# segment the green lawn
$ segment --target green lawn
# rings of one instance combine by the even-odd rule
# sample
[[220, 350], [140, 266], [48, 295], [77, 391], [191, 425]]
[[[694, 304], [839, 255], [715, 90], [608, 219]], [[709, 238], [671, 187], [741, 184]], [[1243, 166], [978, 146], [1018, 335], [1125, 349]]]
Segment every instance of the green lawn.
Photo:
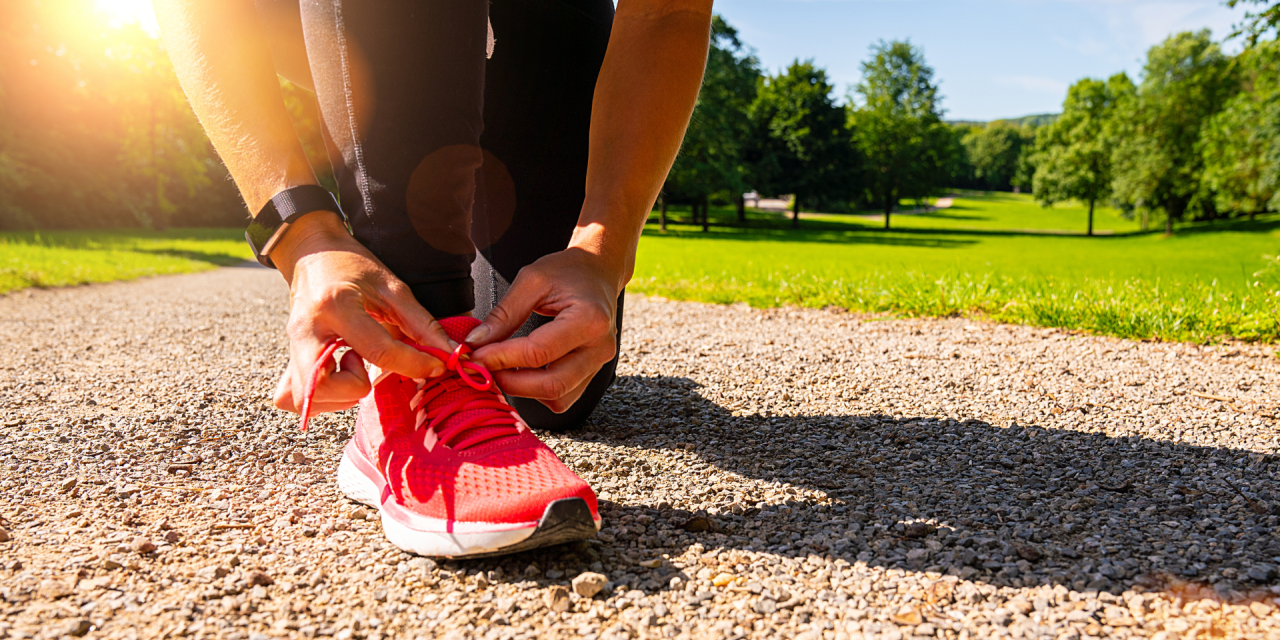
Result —
[[0, 233], [0, 294], [29, 287], [55, 287], [206, 270], [252, 259], [252, 253], [244, 242], [242, 231], [231, 229], [174, 229], [163, 232], [129, 231], [99, 231]]
[[[1098, 209], [1094, 227], [1105, 236], [1083, 237], [1085, 213], [1080, 206], [1038, 207], [1027, 195], [971, 194], [958, 198], [952, 208], [931, 213], [894, 215], [892, 232], [881, 231], [882, 219], [869, 215], [808, 215], [797, 232], [783, 215], [751, 211], [746, 225], [739, 225], [732, 209], [712, 209], [713, 227], [708, 234], [688, 224], [688, 208], [673, 208], [668, 232], [658, 231], [655, 213], [642, 238], [632, 292], [719, 303], [746, 302], [755, 306], [834, 306], [857, 311], [929, 316], [978, 315], [1003, 321], [1079, 329], [1123, 337], [1205, 341], [1227, 336], [1272, 342], [1280, 341], [1280, 263], [1263, 257], [1280, 255], [1280, 215], [1249, 221], [1181, 226], [1174, 237], [1139, 232], [1136, 224], [1105, 208]], [[239, 230], [177, 229], [164, 232], [57, 232], [0, 234], [0, 293], [32, 286], [51, 287], [203, 270], [252, 259]]]
[[[1228, 223], [1184, 225], [1174, 237], [1138, 232], [1137, 225], [1104, 208], [1097, 212], [1094, 229], [1112, 233], [1092, 238], [1083, 235], [1085, 212], [1079, 205], [1041, 209], [1026, 195], [997, 194], [959, 198], [952, 208], [925, 215], [894, 215], [892, 232], [881, 231], [882, 219], [850, 215], [808, 216], [794, 232], [780, 214], [750, 213], [747, 227], [712, 227], [710, 234], [690, 225], [670, 225], [666, 234], [650, 223], [645, 232], [631, 290], [674, 298], [723, 303], [743, 301], [756, 306], [797, 305], [916, 315], [983, 315], [1005, 321], [1081, 329], [1126, 337], [1201, 341], [1225, 335], [1268, 341], [1280, 340], [1280, 270], [1254, 275], [1268, 267], [1264, 255], [1280, 255], [1280, 216]], [[713, 210], [713, 221], [736, 225], [733, 210]], [[687, 222], [686, 211], [673, 211], [672, 216]]]

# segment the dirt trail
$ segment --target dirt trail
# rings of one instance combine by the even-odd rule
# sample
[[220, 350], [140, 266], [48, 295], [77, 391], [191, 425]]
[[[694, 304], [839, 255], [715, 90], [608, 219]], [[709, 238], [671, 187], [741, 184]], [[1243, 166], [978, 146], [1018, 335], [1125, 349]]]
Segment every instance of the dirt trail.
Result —
[[[606, 529], [590, 542], [480, 561], [446, 562], [407, 556], [385, 543], [378, 522], [338, 495], [332, 477], [353, 416], [323, 415], [305, 435], [268, 401], [285, 356], [286, 291], [273, 271], [241, 267], [193, 275], [0, 297], [0, 552], [0, 637], [217, 638], [801, 638], [806, 640], [998, 637], [1278, 637], [1279, 492], [1274, 348], [1141, 343], [961, 320], [866, 321], [840, 312], [711, 306], [636, 297], [629, 301], [620, 378], [587, 430], [546, 439], [599, 492]], [[608, 587], [590, 599], [572, 592], [571, 580], [587, 571], [606, 575]]]

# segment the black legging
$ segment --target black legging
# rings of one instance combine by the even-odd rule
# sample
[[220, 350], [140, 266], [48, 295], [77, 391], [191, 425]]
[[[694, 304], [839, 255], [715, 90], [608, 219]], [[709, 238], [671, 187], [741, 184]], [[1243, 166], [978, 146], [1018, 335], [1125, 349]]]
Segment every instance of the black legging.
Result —
[[[342, 202], [356, 238], [393, 271], [436, 318], [472, 312], [482, 318], [494, 307], [520, 269], [541, 257], [566, 248], [584, 200], [592, 97], [612, 26], [613, 3], [606, 0], [301, 0], [301, 15], [308, 56]], [[617, 357], [598, 372], [583, 397], [567, 412], [556, 415], [534, 400], [510, 398], [521, 414], [533, 427], [556, 429], [575, 426], [587, 418], [614, 379]], [[535, 315], [522, 327], [521, 336], [550, 319]], [[489, 23], [493, 34], [492, 56], [486, 61]], [[619, 297], [617, 318], [620, 337], [623, 302]]]

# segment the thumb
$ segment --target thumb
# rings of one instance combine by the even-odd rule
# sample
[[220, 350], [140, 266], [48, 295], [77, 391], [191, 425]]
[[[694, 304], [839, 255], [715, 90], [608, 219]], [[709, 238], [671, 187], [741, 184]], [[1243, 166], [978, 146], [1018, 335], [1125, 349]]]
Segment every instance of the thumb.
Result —
[[518, 276], [499, 303], [492, 309], [482, 323], [470, 332], [464, 342], [474, 348], [505, 339], [517, 331], [540, 304], [546, 290], [540, 278], [527, 275], [531, 273], [524, 269]]

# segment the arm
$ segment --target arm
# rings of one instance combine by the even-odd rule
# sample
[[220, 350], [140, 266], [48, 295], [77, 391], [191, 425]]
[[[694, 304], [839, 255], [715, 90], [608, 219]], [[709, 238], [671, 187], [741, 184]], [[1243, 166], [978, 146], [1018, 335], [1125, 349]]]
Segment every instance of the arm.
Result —
[[[522, 270], [505, 297], [467, 341], [479, 347], [475, 357], [494, 370], [506, 393], [537, 399], [556, 411], [566, 410], [575, 402], [598, 369], [615, 355], [616, 345], [614, 318], [617, 297], [633, 275], [638, 239], [680, 146], [699, 91], [708, 51], [711, 19], [711, 0], [620, 0], [593, 100], [586, 198], [568, 249], [545, 257]], [[535, 311], [556, 319], [524, 338], [505, 341]]]
[[[369, 384], [360, 356], [382, 368], [413, 377], [425, 377], [440, 369], [440, 362], [395, 339], [386, 327], [438, 348], [450, 348], [449, 340], [401, 282], [348, 233], [336, 215], [315, 211], [290, 226], [270, 255], [291, 288], [289, 328], [291, 359], [276, 394], [277, 407], [297, 411], [308, 374], [329, 340], [344, 338], [357, 354], [345, 355], [341, 372], [329, 363], [314, 396], [318, 412], [350, 407], [368, 392]], [[236, 182], [250, 211], [257, 212], [277, 193], [291, 187], [318, 183], [290, 121], [279, 86], [266, 31], [253, 0], [154, 0], [155, 10], [178, 78], [198, 118]]]

